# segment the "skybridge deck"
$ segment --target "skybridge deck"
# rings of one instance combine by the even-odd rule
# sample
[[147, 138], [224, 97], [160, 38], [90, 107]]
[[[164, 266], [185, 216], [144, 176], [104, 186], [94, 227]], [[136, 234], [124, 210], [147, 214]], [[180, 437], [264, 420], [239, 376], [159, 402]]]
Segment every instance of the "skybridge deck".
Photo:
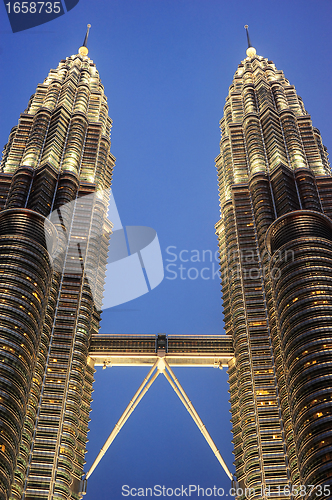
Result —
[[164, 357], [170, 366], [183, 366], [220, 367], [227, 366], [229, 361], [233, 358], [234, 354], [231, 338], [225, 335], [169, 335], [161, 334], [157, 335], [151, 334], [98, 334], [92, 336], [89, 354], [96, 366], [140, 366], [153, 365], [157, 358]]

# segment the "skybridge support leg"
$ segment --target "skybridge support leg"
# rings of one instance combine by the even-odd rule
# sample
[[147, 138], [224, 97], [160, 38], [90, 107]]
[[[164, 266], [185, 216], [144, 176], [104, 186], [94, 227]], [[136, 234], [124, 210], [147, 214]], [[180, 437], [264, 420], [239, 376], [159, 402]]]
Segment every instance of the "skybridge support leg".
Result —
[[[94, 470], [97, 466], [104, 455], [115, 438], [138, 404], [156, 379], [160, 372], [157, 368], [158, 368], [158, 359], [150, 370], [148, 374], [145, 378], [126, 408], [103, 446], [100, 451], [97, 457], [86, 475], [85, 480], [89, 478]], [[156, 369], [158, 370], [152, 375]]]
[[[172, 370], [166, 360], [164, 360], [165, 367], [163, 371], [166, 378], [186, 408], [208, 443], [221, 465], [224, 470], [230, 479], [233, 480], [233, 476], [229, 470], [221, 455], [214, 442], [198, 414], [192, 403], [189, 399], [177, 378]], [[169, 373], [165, 370], [167, 369]]]
[[109, 436], [87, 474], [82, 480], [81, 495], [86, 494], [87, 480], [91, 475], [123, 426], [153, 383], [159, 374], [163, 373], [200, 430], [229, 478], [233, 481], [234, 479], [215, 444], [190, 400], [164, 357], [160, 356], [154, 364], [133, 397]]

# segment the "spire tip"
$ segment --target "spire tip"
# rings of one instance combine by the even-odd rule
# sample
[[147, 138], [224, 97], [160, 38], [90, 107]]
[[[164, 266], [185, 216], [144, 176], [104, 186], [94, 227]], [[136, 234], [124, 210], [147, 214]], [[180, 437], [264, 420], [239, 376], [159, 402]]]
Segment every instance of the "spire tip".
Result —
[[248, 47], [246, 53], [249, 58], [253, 58], [256, 54], [256, 50], [252, 45], [250, 40], [248, 28], [249, 27], [247, 24], [243, 27], [246, 29], [246, 33], [247, 37]]
[[83, 44], [79, 49], [79, 54], [83, 56], [87, 56], [88, 52], [87, 43], [88, 39], [89, 31], [91, 27], [91, 24], [87, 24], [87, 29]]

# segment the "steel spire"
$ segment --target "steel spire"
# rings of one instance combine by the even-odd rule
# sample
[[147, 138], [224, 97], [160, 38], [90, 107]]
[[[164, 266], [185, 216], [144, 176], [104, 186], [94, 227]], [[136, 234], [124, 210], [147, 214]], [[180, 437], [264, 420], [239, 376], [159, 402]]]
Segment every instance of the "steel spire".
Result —
[[88, 39], [89, 31], [91, 26], [89, 23], [87, 26], [87, 29], [83, 44], [79, 49], [79, 54], [83, 56], [86, 56], [88, 53], [87, 43]]
[[244, 27], [246, 30], [247, 40], [248, 44], [248, 48], [252, 47], [252, 45], [250, 39], [248, 28], [250, 26], [246, 25]]
[[253, 58], [256, 54], [256, 50], [252, 45], [250, 39], [248, 28], [248, 25], [245, 25], [244, 28], [246, 29], [246, 33], [247, 37], [248, 47], [246, 53], [249, 58]]

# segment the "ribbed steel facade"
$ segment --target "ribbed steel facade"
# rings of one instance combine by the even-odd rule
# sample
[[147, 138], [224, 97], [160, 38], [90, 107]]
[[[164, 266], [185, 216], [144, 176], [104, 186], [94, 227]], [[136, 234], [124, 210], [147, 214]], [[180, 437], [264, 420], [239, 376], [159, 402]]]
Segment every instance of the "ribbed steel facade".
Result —
[[94, 368], [88, 354], [91, 335], [98, 332], [108, 244], [111, 227], [106, 218], [114, 158], [110, 153], [110, 137], [111, 121], [108, 115], [107, 100], [96, 68], [92, 60], [83, 53], [63, 59], [37, 88], [19, 122], [12, 130], [3, 153], [0, 176], [0, 406], [0, 498], [18, 500], [79, 499], [79, 484], [84, 466]]
[[45, 231], [45, 222], [49, 224], [49, 229], [54, 236], [55, 231], [44, 217], [27, 209], [11, 209], [0, 212], [0, 310], [1, 332], [0, 381], [0, 404], [1, 422], [0, 445], [1, 456], [0, 479], [0, 498], [7, 498], [11, 484], [22, 435], [22, 430], [26, 413], [31, 383], [35, 368], [41, 339], [52, 275], [52, 266], [46, 244]]
[[[331, 440], [332, 420], [332, 319], [330, 311], [331, 293], [331, 252], [332, 178], [326, 152], [318, 130], [312, 126], [311, 119], [295, 89], [271, 61], [255, 54], [249, 50], [249, 55], [238, 67], [227, 97], [221, 127], [220, 154], [216, 160], [219, 184], [221, 218], [216, 227], [220, 248], [223, 298], [226, 333], [232, 336], [235, 356], [229, 368], [233, 438], [237, 481], [242, 488], [253, 488], [247, 498], [291, 498], [289, 491], [293, 485], [317, 485], [330, 484], [332, 480]], [[310, 491], [303, 488], [302, 497]]]

